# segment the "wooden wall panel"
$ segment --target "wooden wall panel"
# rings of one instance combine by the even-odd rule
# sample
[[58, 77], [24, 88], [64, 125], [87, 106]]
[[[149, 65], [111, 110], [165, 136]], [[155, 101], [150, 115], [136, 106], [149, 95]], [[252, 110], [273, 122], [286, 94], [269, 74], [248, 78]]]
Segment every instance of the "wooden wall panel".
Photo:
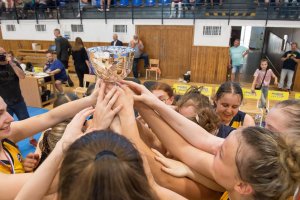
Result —
[[137, 33], [140, 37], [144, 44], [145, 48], [145, 52], [148, 53], [150, 58], [158, 58], [160, 61], [160, 67], [162, 71], [162, 78], [173, 78], [177, 79], [190, 68], [191, 56], [191, 50], [193, 39], [193, 26], [154, 26], [138, 25], [137, 28]]
[[[148, 53], [150, 58], [156, 58], [160, 59], [163, 78], [168, 78], [177, 79], [182, 76], [182, 74], [191, 69], [192, 73], [191, 80], [195, 82], [210, 83], [223, 83], [226, 79], [228, 59], [228, 47], [210, 47], [192, 46], [193, 36], [193, 26], [141, 26], [137, 26], [137, 32], [144, 43], [146, 52]], [[0, 40], [0, 46], [4, 47], [7, 50], [12, 50], [15, 52], [19, 49], [32, 49], [32, 43], [37, 43], [41, 44], [43, 49], [47, 49], [50, 45], [54, 44], [54, 41], [26, 40]], [[109, 43], [99, 42], [84, 42], [86, 47], [109, 45]], [[142, 60], [139, 64], [143, 65]]]
[[[19, 49], [32, 49], [32, 43], [37, 43], [41, 44], [43, 50], [44, 49], [48, 49], [49, 46], [55, 44], [54, 40], [52, 41], [33, 40], [0, 40], [0, 46], [5, 48], [7, 51], [10, 50], [16, 51]], [[102, 42], [84, 42], [84, 44], [87, 48], [95, 46], [106, 46], [110, 45], [110, 43]], [[73, 44], [74, 46], [74, 42], [70, 42], [72, 46]], [[126, 43], [125, 44], [126, 46]]]
[[138, 26], [137, 31], [137, 33], [142, 41], [144, 45], [144, 49], [145, 51], [149, 56], [149, 58], [158, 59], [159, 59], [160, 55], [161, 45], [161, 26]]
[[298, 64], [298, 67], [297, 65], [296, 70], [294, 76], [293, 90], [296, 91], [300, 91], [300, 64]]
[[192, 48], [191, 65], [191, 69], [192, 73], [191, 77], [191, 81], [195, 82], [210, 83], [221, 83], [225, 81], [226, 81], [227, 68], [228, 64], [229, 56], [229, 48], [227, 47], [211, 47], [197, 46], [193, 46]]

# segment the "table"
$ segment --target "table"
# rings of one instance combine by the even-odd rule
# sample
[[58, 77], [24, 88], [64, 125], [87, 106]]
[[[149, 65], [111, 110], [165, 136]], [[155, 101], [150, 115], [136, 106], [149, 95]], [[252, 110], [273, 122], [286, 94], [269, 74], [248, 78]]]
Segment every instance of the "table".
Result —
[[[50, 103], [52, 103], [56, 100], [57, 96], [57, 93], [55, 87], [55, 82], [54, 75], [50, 75], [45, 73], [30, 73], [32, 74], [27, 74], [24, 79], [20, 79], [20, 85], [21, 91], [27, 106], [37, 107], [41, 108]], [[42, 101], [42, 96], [41, 98], [42, 92], [42, 87], [47, 88], [48, 88], [48, 85], [52, 95], [51, 96], [47, 101]], [[50, 81], [48, 81], [44, 82], [46, 77], [51, 77], [46, 79]]]

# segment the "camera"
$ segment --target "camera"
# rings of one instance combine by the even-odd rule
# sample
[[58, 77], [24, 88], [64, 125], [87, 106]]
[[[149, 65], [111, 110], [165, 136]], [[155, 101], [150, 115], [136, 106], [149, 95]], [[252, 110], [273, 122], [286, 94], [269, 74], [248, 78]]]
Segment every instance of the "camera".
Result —
[[2, 54], [4, 53], [0, 54], [0, 62], [6, 61], [6, 54]]

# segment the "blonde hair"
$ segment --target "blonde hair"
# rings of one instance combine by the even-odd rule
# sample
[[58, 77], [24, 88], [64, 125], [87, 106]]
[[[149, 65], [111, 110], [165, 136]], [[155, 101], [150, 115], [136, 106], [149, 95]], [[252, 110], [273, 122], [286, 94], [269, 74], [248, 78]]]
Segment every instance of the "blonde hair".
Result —
[[276, 104], [274, 107], [275, 109], [279, 109], [283, 115], [284, 115], [286, 120], [285, 120], [283, 125], [286, 131], [286, 133], [288, 133], [287, 137], [300, 137], [300, 101], [298, 100], [286, 100]]
[[62, 137], [67, 126], [70, 122], [72, 120], [66, 120], [56, 125], [50, 130], [45, 131], [43, 137], [42, 141], [39, 144], [41, 151], [47, 155], [49, 155], [52, 151], [54, 148], [56, 144], [61, 138]]
[[251, 185], [254, 191], [253, 195], [253, 199], [258, 200], [285, 200], [294, 193], [295, 189], [298, 187], [300, 178], [300, 157], [298, 156], [300, 151], [299, 146], [289, 146], [281, 135], [277, 133], [274, 133], [266, 129], [258, 127], [248, 127], [241, 130], [240, 145], [236, 157], [236, 163], [241, 180], [246, 182]]

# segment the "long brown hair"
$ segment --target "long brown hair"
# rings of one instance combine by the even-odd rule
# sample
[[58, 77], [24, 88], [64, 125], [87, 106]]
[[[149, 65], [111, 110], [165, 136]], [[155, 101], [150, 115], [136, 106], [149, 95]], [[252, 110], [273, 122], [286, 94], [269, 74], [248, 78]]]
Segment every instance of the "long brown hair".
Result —
[[80, 37], [76, 37], [75, 40], [74, 47], [71, 49], [74, 51], [79, 51], [82, 47], [83, 49], [84, 45], [82, 39]]
[[117, 200], [149, 200], [158, 199], [151, 189], [146, 176], [143, 166], [143, 161], [139, 153], [128, 139], [111, 131], [105, 130], [107, 131], [97, 131], [87, 134], [76, 141], [71, 145], [66, 153], [61, 167], [58, 193], [61, 200], [89, 200], [94, 199]]

